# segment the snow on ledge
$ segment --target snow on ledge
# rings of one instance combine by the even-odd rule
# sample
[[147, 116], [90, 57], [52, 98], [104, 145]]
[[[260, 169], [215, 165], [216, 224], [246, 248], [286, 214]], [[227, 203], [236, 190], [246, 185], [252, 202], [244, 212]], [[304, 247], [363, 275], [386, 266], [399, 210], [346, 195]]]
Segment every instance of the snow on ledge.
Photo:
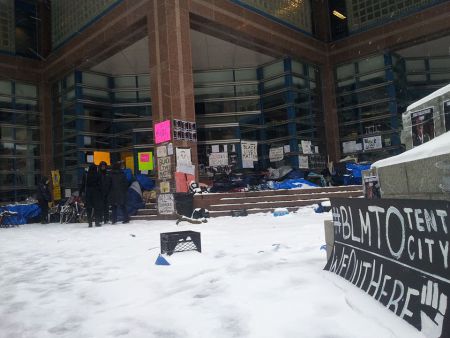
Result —
[[441, 88], [416, 102], [407, 107], [407, 112], [404, 114], [406, 114], [411, 110], [412, 110], [429, 101], [448, 92], [450, 92], [450, 84]]
[[371, 168], [375, 167], [378, 168], [392, 165], [407, 162], [418, 160], [450, 153], [450, 131], [449, 131], [423, 144], [405, 152], [401, 154], [384, 159], [376, 162], [372, 164]]

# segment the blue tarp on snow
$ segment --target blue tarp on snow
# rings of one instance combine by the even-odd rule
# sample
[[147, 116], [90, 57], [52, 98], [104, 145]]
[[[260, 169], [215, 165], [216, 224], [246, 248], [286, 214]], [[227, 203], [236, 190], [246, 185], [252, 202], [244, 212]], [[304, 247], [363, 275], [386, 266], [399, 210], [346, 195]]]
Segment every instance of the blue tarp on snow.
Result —
[[29, 219], [36, 217], [40, 215], [41, 211], [40, 207], [36, 204], [18, 204], [16, 205], [7, 205], [0, 208], [0, 212], [7, 210], [12, 212], [16, 212], [18, 214], [14, 216], [9, 216], [4, 219], [3, 222], [4, 225], [15, 225], [26, 224]]
[[285, 189], [306, 188], [317, 187], [319, 186], [315, 184], [303, 179], [288, 179], [281, 182], [274, 182], [273, 185], [273, 189], [277, 190], [280, 189]]

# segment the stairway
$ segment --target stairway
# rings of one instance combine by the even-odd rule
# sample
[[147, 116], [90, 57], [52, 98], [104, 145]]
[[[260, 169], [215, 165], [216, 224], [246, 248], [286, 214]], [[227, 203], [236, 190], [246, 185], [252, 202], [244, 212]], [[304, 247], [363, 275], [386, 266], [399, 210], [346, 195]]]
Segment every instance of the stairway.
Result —
[[[221, 193], [213, 193], [198, 195], [194, 195], [194, 208], [203, 208], [208, 209], [211, 217], [227, 216], [231, 216], [233, 210], [239, 210], [246, 209], [248, 214], [263, 212], [273, 212], [275, 208], [285, 207], [290, 211], [295, 211], [300, 207], [319, 203], [333, 197], [342, 197], [346, 198], [363, 196], [362, 186], [348, 186], [319, 188], [288, 190], [275, 190], [251, 192]], [[176, 216], [167, 216], [157, 215], [156, 201], [152, 199], [151, 203], [147, 203], [145, 209], [139, 209], [137, 215], [131, 217], [132, 220], [149, 220], [176, 219]]]

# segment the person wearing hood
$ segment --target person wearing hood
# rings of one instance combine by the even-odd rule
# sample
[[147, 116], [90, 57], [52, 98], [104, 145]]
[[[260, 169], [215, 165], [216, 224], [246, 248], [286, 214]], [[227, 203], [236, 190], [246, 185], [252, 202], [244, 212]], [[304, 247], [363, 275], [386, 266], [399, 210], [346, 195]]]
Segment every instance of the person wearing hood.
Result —
[[126, 196], [128, 188], [128, 182], [124, 173], [121, 168], [121, 162], [116, 162], [113, 166], [111, 173], [111, 186], [109, 194], [109, 201], [111, 205], [112, 213], [112, 224], [115, 224], [117, 221], [117, 212], [119, 208], [122, 212], [123, 218], [123, 223], [129, 223], [129, 218], [126, 207]]
[[51, 200], [51, 196], [49, 188], [49, 180], [46, 176], [42, 177], [40, 183], [38, 184], [37, 197], [38, 202], [41, 210], [41, 223], [44, 224], [48, 224], [48, 211], [49, 209], [48, 204]]
[[82, 195], [84, 196], [85, 204], [89, 227], [92, 227], [93, 217], [94, 215], [95, 226], [97, 227], [101, 226], [100, 223], [101, 214], [100, 199], [101, 195], [100, 186], [100, 179], [96, 164], [91, 164], [87, 172], [83, 177], [82, 185], [80, 190]]
[[100, 189], [100, 202], [101, 214], [103, 218], [103, 223], [106, 224], [109, 220], [109, 206], [108, 197], [110, 192], [111, 186], [111, 178], [107, 170], [107, 163], [102, 160], [99, 167]]

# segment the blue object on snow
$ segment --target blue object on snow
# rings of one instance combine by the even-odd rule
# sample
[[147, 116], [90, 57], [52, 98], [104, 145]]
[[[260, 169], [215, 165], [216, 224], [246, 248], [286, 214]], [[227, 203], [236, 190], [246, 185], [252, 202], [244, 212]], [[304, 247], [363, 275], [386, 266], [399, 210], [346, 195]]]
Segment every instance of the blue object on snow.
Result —
[[350, 176], [344, 175], [344, 184], [347, 185], [361, 185], [362, 183], [362, 171], [370, 169], [371, 165], [372, 164], [364, 164], [346, 163], [346, 168], [347, 172], [351, 175], [348, 175]]
[[321, 246], [320, 249], [321, 250], [326, 250], [327, 249], [327, 245], [325, 244]]
[[170, 264], [163, 256], [159, 255], [158, 256], [155, 262], [155, 265], [170, 265]]
[[136, 179], [139, 183], [143, 191], [144, 190], [151, 190], [154, 188], [155, 184], [154, 180], [150, 179], [148, 176], [140, 174], [136, 174]]
[[324, 211], [324, 210], [323, 206], [319, 203], [319, 205], [313, 210], [317, 213], [323, 213]]
[[278, 208], [274, 210], [273, 214], [275, 217], [282, 216], [289, 214], [289, 211], [287, 209], [283, 208]]
[[3, 219], [3, 225], [17, 225], [26, 224], [29, 219], [39, 216], [41, 213], [40, 207], [36, 204], [18, 204], [16, 205], [7, 205], [0, 208], [0, 212], [6, 210], [17, 213], [17, 215], [9, 216]]

